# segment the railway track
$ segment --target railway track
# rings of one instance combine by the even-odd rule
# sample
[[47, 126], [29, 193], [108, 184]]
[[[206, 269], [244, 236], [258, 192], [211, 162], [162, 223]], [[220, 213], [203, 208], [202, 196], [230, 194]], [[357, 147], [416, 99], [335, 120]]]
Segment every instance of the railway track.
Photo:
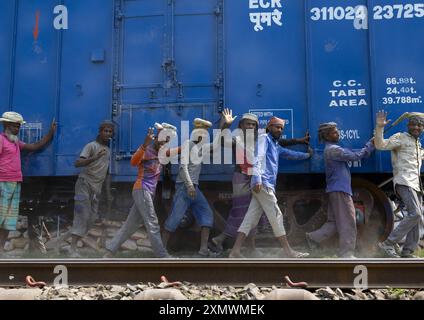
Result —
[[160, 276], [165, 275], [171, 281], [186, 281], [198, 284], [209, 284], [243, 286], [251, 282], [263, 286], [281, 285], [284, 276], [288, 275], [294, 281], [307, 281], [310, 288], [329, 287], [349, 288], [353, 287], [355, 278], [360, 276], [362, 280], [367, 279], [369, 288], [424, 288], [424, 261], [420, 259], [308, 259], [301, 260], [287, 259], [220, 259], [206, 260], [180, 259], [176, 260], [142, 259], [51, 259], [8, 259], [0, 261], [0, 286], [21, 286], [25, 284], [25, 277], [29, 275], [50, 285], [59, 274], [63, 274], [64, 268], [60, 266], [58, 274], [54, 273], [55, 266], [61, 265], [66, 267], [69, 285], [120, 284], [146, 282], [159, 282]]

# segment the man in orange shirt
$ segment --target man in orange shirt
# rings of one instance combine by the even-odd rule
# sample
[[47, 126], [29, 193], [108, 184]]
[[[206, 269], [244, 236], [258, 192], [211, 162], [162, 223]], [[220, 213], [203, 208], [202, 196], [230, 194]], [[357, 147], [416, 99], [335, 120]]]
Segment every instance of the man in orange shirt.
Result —
[[[147, 230], [153, 251], [156, 257], [163, 258], [171, 258], [162, 242], [159, 223], [154, 207], [153, 201], [162, 166], [159, 160], [159, 150], [176, 135], [176, 128], [168, 124], [164, 123], [159, 127], [165, 131], [163, 136], [167, 138], [162, 140], [158, 138], [159, 134], [155, 137], [153, 128], [149, 128], [145, 141], [131, 158], [131, 166], [138, 166], [138, 176], [133, 188], [133, 194], [134, 204], [131, 209], [127, 219], [115, 236], [106, 246], [107, 252], [104, 257], [109, 258], [114, 256], [124, 242], [143, 224]], [[168, 151], [167, 156], [171, 154]]]

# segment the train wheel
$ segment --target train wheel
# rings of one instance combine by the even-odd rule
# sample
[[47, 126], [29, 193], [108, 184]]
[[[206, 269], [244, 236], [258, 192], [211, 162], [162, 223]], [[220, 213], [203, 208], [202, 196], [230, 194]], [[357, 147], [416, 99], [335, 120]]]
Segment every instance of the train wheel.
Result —
[[[387, 238], [393, 227], [393, 212], [389, 201], [384, 192], [377, 188], [377, 186], [366, 180], [358, 178], [352, 179], [353, 193], [353, 197], [355, 208], [358, 228], [357, 245], [358, 252], [360, 256], [373, 256], [375, 253], [376, 243]], [[319, 229], [327, 221], [327, 198], [324, 190], [301, 190], [294, 192], [282, 192], [277, 194], [282, 211], [285, 212], [285, 219], [286, 229], [290, 243], [296, 246], [306, 246], [305, 233]], [[325, 247], [337, 247], [337, 239], [335, 238], [325, 243]]]
[[358, 234], [357, 241], [358, 250], [363, 254], [374, 252], [376, 243], [385, 240], [392, 230], [394, 221], [393, 216], [393, 210], [389, 200], [384, 192], [371, 182], [361, 178], [354, 178], [352, 181], [353, 191], [354, 195], [353, 196], [357, 217]]

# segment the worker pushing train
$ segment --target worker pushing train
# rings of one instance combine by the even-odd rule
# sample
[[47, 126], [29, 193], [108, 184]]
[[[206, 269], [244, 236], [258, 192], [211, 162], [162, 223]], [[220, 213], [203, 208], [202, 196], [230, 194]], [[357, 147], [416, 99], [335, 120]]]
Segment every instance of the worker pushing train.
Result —
[[[419, 242], [419, 227], [422, 222], [423, 216], [423, 195], [424, 191], [422, 182], [420, 178], [420, 172], [424, 155], [424, 151], [421, 146], [420, 139], [424, 129], [424, 113], [406, 113], [394, 123], [399, 122], [405, 118], [409, 118], [408, 127], [408, 132], [400, 132], [393, 135], [387, 139], [384, 139], [384, 128], [391, 121], [387, 119], [387, 113], [383, 111], [378, 111], [376, 118], [375, 143], [377, 150], [390, 150], [393, 170], [393, 178], [395, 193], [402, 201], [406, 207], [407, 211], [407, 215], [391, 233], [386, 240], [378, 244], [380, 248], [386, 252], [390, 257], [394, 257], [413, 258]], [[406, 236], [406, 240], [400, 252], [394, 248]]]
[[[181, 157], [179, 171], [176, 180], [176, 189], [173, 200], [171, 212], [164, 224], [162, 235], [163, 242], [166, 247], [171, 234], [175, 232], [185, 215], [187, 210], [191, 210], [198, 224], [201, 228], [200, 243], [200, 247], [198, 254], [202, 257], [207, 257], [211, 255], [208, 245], [210, 230], [213, 226], [213, 212], [207, 200], [199, 188], [199, 178], [204, 160], [211, 155], [209, 151], [213, 151], [215, 146], [219, 146], [216, 140], [211, 143], [206, 143], [209, 135], [207, 130], [212, 127], [212, 123], [204, 119], [196, 118], [193, 123], [194, 127], [192, 134], [191, 139], [184, 142], [181, 148]], [[220, 135], [218, 135], [214, 138], [219, 139]]]
[[84, 146], [79, 158], [75, 162], [75, 167], [82, 168], [75, 185], [74, 208], [74, 212], [73, 225], [71, 230], [72, 238], [71, 243], [70, 256], [75, 257], [81, 256], [77, 251], [77, 242], [86, 235], [88, 231], [98, 217], [98, 206], [103, 184], [107, 176], [109, 167], [111, 152], [109, 146], [110, 141], [114, 133], [114, 126], [113, 122], [106, 120], [101, 123], [99, 127], [99, 132], [95, 140]]
[[273, 116], [268, 123], [266, 129], [267, 133], [260, 135], [258, 139], [258, 146], [255, 151], [256, 157], [253, 169], [253, 175], [251, 181], [251, 186], [253, 190], [253, 195], [246, 214], [241, 225], [240, 225], [235, 243], [230, 253], [230, 258], [241, 258], [241, 248], [244, 241], [252, 229], [256, 227], [263, 213], [265, 213], [272, 227], [274, 234], [280, 243], [286, 256], [291, 257], [299, 258], [307, 256], [309, 254], [296, 251], [292, 249], [288, 242], [283, 221], [283, 216], [278, 206], [277, 199], [275, 193], [275, 187], [278, 170], [279, 156], [292, 160], [302, 160], [309, 159], [313, 153], [310, 147], [308, 153], [297, 152], [281, 147], [278, 142], [281, 137], [285, 124], [284, 120]]
[[[171, 258], [161, 240], [160, 228], [153, 201], [155, 194], [162, 167], [159, 155], [160, 149], [174, 137], [177, 135], [177, 129], [173, 126], [166, 123], [156, 125], [158, 131], [155, 137], [153, 128], [149, 128], [144, 142], [138, 149], [131, 159], [131, 166], [138, 166], [138, 174], [136, 182], [134, 183], [132, 196], [133, 196], [134, 203], [126, 220], [115, 236], [106, 246], [108, 252], [104, 257], [109, 258], [114, 256], [124, 242], [143, 224], [146, 229], [155, 257], [160, 258]], [[179, 153], [178, 147], [176, 150], [169, 150], [166, 155], [169, 156]]]
[[354, 258], [356, 243], [357, 230], [356, 225], [356, 214], [352, 197], [351, 176], [348, 161], [358, 161], [370, 156], [375, 148], [371, 139], [364, 148], [358, 151], [343, 148], [339, 145], [340, 135], [337, 124], [333, 122], [320, 124], [318, 131], [319, 142], [325, 142], [324, 156], [326, 180], [326, 190], [329, 199], [328, 204], [328, 213], [327, 222], [319, 229], [305, 235], [310, 247], [314, 248], [324, 241], [329, 239], [338, 233], [339, 241], [339, 256], [345, 258]]
[[[224, 231], [219, 235], [211, 239], [211, 241], [216, 250], [220, 252], [223, 251], [223, 243], [228, 238], [235, 238], [237, 235], [237, 231], [241, 224], [247, 212], [252, 196], [251, 188], [250, 186], [254, 159], [255, 145], [258, 137], [259, 121], [257, 116], [252, 113], [245, 113], [242, 117], [238, 124], [237, 134], [232, 139], [231, 147], [237, 161], [235, 167], [232, 180], [233, 193], [232, 200], [232, 207], [226, 222]], [[308, 133], [305, 137], [298, 139], [284, 139], [280, 137], [278, 141], [279, 145], [283, 147], [301, 144], [308, 145], [310, 138]], [[224, 109], [221, 118], [221, 129], [228, 129], [236, 118], [232, 116], [232, 110], [228, 109]], [[247, 242], [251, 249], [255, 249], [255, 238], [256, 228], [252, 229], [247, 238]], [[249, 140], [248, 135], [250, 129], [253, 137], [252, 141]], [[262, 215], [262, 223], [266, 223], [265, 215]]]
[[[19, 211], [19, 205], [21, 189], [21, 184], [23, 179], [20, 155], [21, 151], [25, 151], [34, 152], [42, 149], [52, 140], [57, 126], [55, 120], [52, 121], [49, 132], [40, 141], [30, 144], [26, 144], [19, 140], [19, 132], [20, 128], [25, 122], [21, 114], [14, 112], [4, 112], [0, 120], [3, 124], [3, 133], [0, 134], [0, 257], [4, 252], [4, 246], [10, 231], [16, 230]], [[42, 241], [40, 229], [36, 225], [32, 216], [28, 217], [28, 233], [30, 240], [30, 250], [37, 249], [43, 253], [47, 252]]]

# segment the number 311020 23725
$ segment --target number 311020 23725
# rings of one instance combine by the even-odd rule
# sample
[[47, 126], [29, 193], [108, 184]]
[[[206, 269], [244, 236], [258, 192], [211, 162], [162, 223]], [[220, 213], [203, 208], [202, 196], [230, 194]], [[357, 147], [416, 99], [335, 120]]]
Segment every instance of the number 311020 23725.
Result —
[[[311, 16], [311, 20], [316, 21], [351, 20], [368, 18], [368, 8], [362, 4], [355, 7], [351, 6], [343, 7], [339, 6], [335, 7], [315, 7], [310, 10]], [[374, 20], [407, 19], [420, 18], [424, 18], [424, 3], [416, 3], [414, 4], [401, 4], [385, 5], [383, 6], [377, 5], [373, 7], [373, 14], [372, 16]]]

